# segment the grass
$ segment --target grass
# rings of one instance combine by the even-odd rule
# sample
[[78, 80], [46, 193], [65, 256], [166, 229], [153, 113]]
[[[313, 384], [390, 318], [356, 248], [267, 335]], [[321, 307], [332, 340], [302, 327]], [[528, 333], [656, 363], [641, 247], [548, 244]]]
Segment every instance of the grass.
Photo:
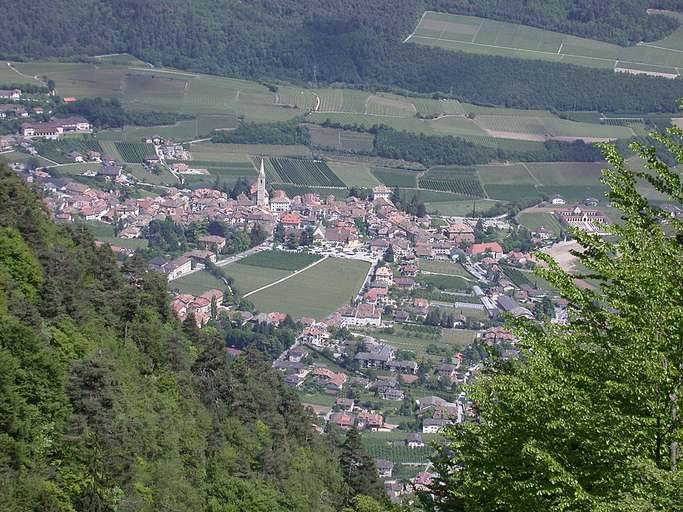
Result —
[[481, 54], [545, 60], [553, 62], [563, 62], [593, 67], [613, 69], [619, 62], [617, 67], [677, 74], [676, 67], [683, 66], [683, 27], [679, 27], [674, 33], [660, 41], [626, 47], [512, 23], [501, 22], [482, 18], [431, 12], [427, 11], [407, 41], [452, 50]]
[[457, 275], [424, 274], [423, 274], [422, 274], [416, 279], [421, 283], [428, 285], [430, 284], [441, 290], [454, 291], [467, 291], [471, 289], [472, 283], [461, 276]]
[[266, 165], [265, 165], [267, 177], [269, 182], [283, 183], [307, 186], [315, 186], [343, 188], [346, 185], [334, 174], [325, 161], [319, 160], [291, 159], [287, 158], [272, 157], [266, 160]]
[[337, 177], [348, 187], [354, 187], [370, 188], [379, 185], [380, 183], [376, 176], [372, 174], [369, 165], [361, 162], [355, 163], [328, 162], [328, 165]]
[[552, 214], [543, 212], [522, 212], [516, 217], [520, 224], [532, 231], [537, 231], [543, 228], [543, 229], [552, 233], [555, 235], [559, 235], [562, 229], [562, 228], [559, 222]]
[[470, 199], [468, 200], [446, 201], [437, 201], [425, 202], [428, 213], [449, 216], [464, 216], [471, 215], [473, 211], [477, 214], [483, 213], [495, 205], [498, 201], [487, 199], [478, 199], [474, 200]]
[[191, 144], [190, 149], [192, 158], [199, 160], [211, 160], [220, 162], [240, 160], [237, 161], [242, 161], [250, 155], [284, 156], [301, 157], [310, 156], [311, 152], [306, 146], [298, 145], [278, 145], [256, 144], [229, 144], [205, 142]]
[[320, 259], [320, 256], [306, 253], [292, 252], [270, 250], [256, 253], [239, 261], [240, 265], [248, 265], [257, 267], [270, 268], [282, 270], [293, 271], [303, 268], [311, 264]]
[[155, 174], [150, 171], [146, 170], [142, 164], [126, 164], [123, 169], [139, 180], [146, 183], [150, 183], [155, 185], [174, 186], [178, 186], [178, 181], [168, 170], [164, 169], [161, 170], [160, 174]]
[[417, 179], [418, 173], [409, 170], [388, 168], [376, 167], [371, 170], [371, 172], [376, 178], [385, 185], [389, 187], [393, 187], [395, 186], [413, 188], [417, 187]]
[[356, 296], [364, 280], [369, 267], [368, 263], [356, 260], [330, 258], [313, 267], [299, 274], [284, 282], [250, 296], [249, 300], [253, 302], [259, 310], [264, 312], [277, 311], [288, 313], [294, 317], [309, 316], [320, 319], [324, 318]]
[[85, 224], [89, 230], [97, 240], [121, 247], [131, 249], [146, 248], [148, 244], [147, 239], [125, 239], [114, 237], [114, 228], [112, 225], [96, 221], [87, 221]]
[[204, 271], [199, 271], [172, 281], [169, 284], [169, 288], [173, 290], [177, 290], [181, 293], [195, 295], [199, 295], [210, 289], [215, 289], [224, 290], [225, 286], [223, 282], [208, 272]]
[[344, 151], [351, 151], [355, 152], [370, 151], [373, 149], [374, 136], [372, 134], [334, 128], [323, 127], [313, 124], [307, 124], [311, 137], [311, 144], [318, 147], [327, 148]]
[[423, 334], [424, 338], [417, 338], [417, 333], [405, 330], [401, 327], [397, 327], [394, 334], [380, 333], [374, 333], [373, 336], [379, 337], [398, 349], [403, 350], [409, 350], [415, 352], [418, 357], [426, 357], [438, 360], [439, 356], [428, 355], [426, 351], [429, 345], [445, 346], [450, 349], [455, 353], [474, 341], [477, 333], [474, 331], [455, 329], [441, 329], [441, 334], [435, 339], [428, 335]]
[[467, 272], [461, 264], [447, 261], [433, 260], [425, 260], [420, 262], [419, 266], [421, 271], [454, 276], [459, 276], [468, 279], [473, 279], [473, 276], [468, 272]]
[[238, 292], [242, 294], [248, 293], [256, 289], [269, 284], [289, 275], [291, 271], [247, 265], [238, 262], [222, 267], [223, 273], [234, 280], [234, 285]]

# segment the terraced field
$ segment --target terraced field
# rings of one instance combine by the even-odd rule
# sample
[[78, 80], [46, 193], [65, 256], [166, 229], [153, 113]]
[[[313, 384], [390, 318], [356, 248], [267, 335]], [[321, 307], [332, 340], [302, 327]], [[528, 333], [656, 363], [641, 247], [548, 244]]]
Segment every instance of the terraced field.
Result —
[[449, 167], [434, 167], [421, 176], [418, 181], [419, 187], [423, 189], [433, 190], [445, 192], [450, 192], [466, 196], [479, 197], [485, 197], [485, 192], [481, 185], [475, 168], [469, 168], [463, 167], [451, 166]]
[[586, 66], [613, 69], [620, 71], [632, 70], [672, 77], [680, 75], [678, 68], [683, 67], [683, 26], [664, 39], [650, 43], [641, 43], [635, 46], [623, 47], [603, 42], [517, 24], [496, 21], [488, 19], [426, 11], [412, 34], [407, 38], [406, 42], [434, 46], [450, 50], [474, 53], [561, 62]]
[[143, 163], [148, 158], [156, 157], [156, 152], [154, 146], [148, 143], [116, 142], [115, 145], [118, 152], [125, 162], [134, 163]]
[[343, 188], [346, 186], [334, 173], [324, 161], [318, 160], [293, 159], [272, 157], [266, 160], [266, 172], [268, 181], [276, 183], [287, 183], [299, 185], [318, 187], [334, 187]]

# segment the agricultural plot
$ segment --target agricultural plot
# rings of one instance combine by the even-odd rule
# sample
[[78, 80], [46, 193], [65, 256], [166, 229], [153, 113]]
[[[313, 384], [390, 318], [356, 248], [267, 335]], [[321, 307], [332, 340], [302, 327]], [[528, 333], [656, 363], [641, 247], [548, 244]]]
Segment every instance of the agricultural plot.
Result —
[[289, 271], [294, 271], [305, 267], [319, 260], [320, 256], [308, 253], [290, 252], [269, 250], [256, 253], [241, 260], [239, 264], [265, 268], [271, 268]]
[[384, 116], [405, 117], [413, 117], [417, 112], [415, 105], [406, 99], [392, 95], [371, 95], [366, 101], [364, 114], [373, 115]]
[[494, 184], [490, 185], [485, 185], [484, 187], [489, 198], [504, 201], [508, 201], [513, 202], [528, 199], [536, 198], [540, 201], [542, 197], [542, 193], [537, 186], [530, 184]]
[[345, 184], [336, 176], [324, 161], [318, 160], [289, 159], [285, 158], [271, 157], [266, 160], [266, 170], [268, 181], [279, 183], [288, 183], [307, 186], [330, 187], [344, 188]]
[[358, 152], [368, 152], [373, 150], [374, 135], [355, 131], [324, 127], [313, 124], [307, 124], [306, 126], [309, 130], [311, 138], [311, 144], [317, 147], [326, 148], [343, 151]]
[[558, 235], [561, 233], [562, 228], [559, 222], [552, 214], [544, 212], [522, 212], [516, 217], [520, 224], [532, 231], [536, 231], [543, 230]]
[[311, 316], [318, 319], [323, 319], [341, 306], [348, 303], [351, 298], [355, 297], [363, 283], [370, 265], [364, 261], [330, 258], [313, 267], [281, 283], [249, 296], [249, 300], [254, 303], [258, 310], [264, 312], [279, 311], [290, 314], [295, 318], [303, 316]]
[[135, 178], [144, 183], [148, 183], [153, 185], [172, 186], [178, 185], [178, 181], [166, 168], [160, 168], [159, 173], [158, 174], [147, 169], [141, 164], [125, 164], [124, 170], [135, 177]]
[[421, 176], [418, 181], [420, 188], [445, 192], [450, 192], [466, 196], [479, 197], [485, 197], [485, 192], [481, 185], [475, 168], [471, 168], [451, 166], [452, 167], [436, 167], [431, 169]]
[[282, 184], [278, 183], [277, 188], [285, 191], [289, 197], [293, 197], [297, 195], [301, 195], [309, 193], [318, 194], [321, 198], [325, 198], [329, 196], [334, 196], [338, 200], [342, 200], [349, 196], [349, 190], [345, 188], [310, 187], [308, 186], [289, 184]]
[[370, 165], [361, 162], [355, 163], [344, 163], [331, 161], [328, 165], [335, 175], [341, 179], [347, 187], [355, 187], [370, 188], [380, 184], [379, 180], [370, 172]]
[[471, 290], [472, 282], [460, 276], [456, 275], [426, 274], [421, 274], [417, 279], [417, 281], [425, 285], [430, 285], [441, 290], [452, 291], [467, 291]]
[[115, 141], [136, 142], [157, 136], [170, 139], [177, 141], [187, 141], [195, 139], [198, 135], [197, 130], [197, 120], [185, 120], [177, 122], [173, 125], [145, 127], [127, 126], [122, 129], [113, 129], [100, 131], [94, 136], [101, 141]]
[[[418, 357], [424, 357], [433, 358], [427, 351], [428, 345], [434, 345], [451, 350], [455, 353], [471, 343], [475, 340], [477, 333], [473, 331], [458, 329], [441, 329], [435, 337], [430, 334], [410, 331], [401, 327], [396, 327], [394, 334], [380, 333], [374, 333], [373, 336], [376, 336], [386, 341], [400, 350], [410, 350], [415, 352]], [[440, 356], [434, 356], [437, 362]]]
[[488, 199], [470, 199], [468, 200], [442, 201], [429, 201], [425, 203], [428, 213], [437, 215], [450, 216], [461, 216], [482, 214], [499, 202]]
[[189, 146], [189, 150], [193, 159], [205, 161], [210, 160], [218, 162], [244, 162], [251, 161], [248, 155], [269, 156], [284, 156], [303, 157], [310, 156], [311, 152], [306, 146], [300, 145], [278, 145], [256, 144], [229, 144], [205, 142], [194, 143]]
[[425, 117], [438, 117], [444, 115], [465, 115], [465, 110], [462, 104], [456, 100], [450, 100], [443, 99], [439, 100], [424, 98], [413, 98], [412, 101], [416, 108], [418, 115]]
[[[426, 464], [430, 462], [430, 458], [435, 454], [431, 447], [427, 446], [419, 448], [410, 448], [406, 446], [396, 446], [384, 439], [375, 439], [369, 435], [363, 435], [363, 444], [370, 456], [376, 458], [390, 460], [397, 465], [406, 463], [419, 464]], [[411, 420], [413, 417], [406, 417], [405, 420]]]
[[683, 66], [683, 27], [679, 27], [673, 34], [659, 41], [626, 47], [527, 26], [481, 18], [432, 12], [428, 11], [424, 15], [415, 30], [405, 41], [413, 43], [439, 47], [451, 50], [482, 54], [543, 60], [619, 70], [637, 70], [668, 75], [674, 77], [679, 75], [678, 68]]
[[283, 278], [290, 274], [290, 271], [271, 268], [263, 268], [250, 265], [246, 265], [239, 262], [222, 267], [223, 274], [233, 279], [235, 289], [241, 294], [245, 294]]
[[154, 145], [140, 142], [139, 143], [125, 142], [116, 142], [115, 145], [117, 150], [125, 162], [134, 163], [143, 163], [148, 158], [157, 157]]
[[395, 187], [393, 186], [412, 188], [416, 188], [417, 184], [417, 179], [418, 173], [414, 171], [399, 169], [375, 167], [370, 171], [380, 182], [389, 187]]
[[370, 95], [366, 92], [346, 89], [321, 89], [316, 92], [321, 101], [316, 112], [343, 113], [354, 113], [363, 114], [366, 110], [366, 103]]
[[169, 288], [185, 294], [199, 295], [208, 290], [212, 289], [225, 290], [225, 284], [220, 280], [210, 273], [205, 271], [199, 271], [169, 282]]
[[447, 261], [433, 260], [420, 261], [419, 267], [421, 271], [430, 273], [457, 276], [467, 279], [474, 279], [472, 275], [468, 272], [465, 269], [461, 264]]
[[275, 103], [284, 107], [293, 108], [298, 108], [309, 111], [315, 108], [317, 102], [315, 94], [310, 90], [291, 87], [279, 87], [275, 95]]
[[96, 140], [92, 139], [67, 139], [58, 140], [47, 140], [34, 142], [34, 145], [39, 154], [44, 157], [55, 162], [62, 164], [73, 162], [73, 158], [69, 156], [69, 153], [76, 152], [83, 155], [90, 151], [94, 151], [102, 153], [102, 148]]
[[215, 130], [235, 129], [239, 125], [239, 121], [236, 115], [232, 114], [225, 114], [223, 115], [209, 115], [199, 116], [196, 120], [197, 127], [196, 128], [196, 136], [208, 135]]

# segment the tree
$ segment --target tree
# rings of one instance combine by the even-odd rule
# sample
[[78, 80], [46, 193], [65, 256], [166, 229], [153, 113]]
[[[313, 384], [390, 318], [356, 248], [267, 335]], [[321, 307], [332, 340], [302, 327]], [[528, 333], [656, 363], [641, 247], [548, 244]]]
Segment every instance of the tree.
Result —
[[377, 472], [374, 461], [365, 451], [362, 445], [360, 432], [354, 427], [347, 432], [346, 438], [341, 449], [340, 462], [344, 480], [350, 488], [353, 495], [361, 494], [382, 500], [386, 499], [382, 485], [378, 478]]
[[274, 230], [273, 235], [273, 243], [276, 244], [280, 244], [284, 242], [285, 238], [285, 230], [284, 226], [282, 222], [278, 222]]
[[388, 263], [393, 263], [395, 260], [395, 255], [394, 250], [392, 245], [391, 246], [391, 243], [385, 252], [383, 258], [384, 261]]
[[259, 223], [253, 226], [250, 232], [250, 243], [252, 247], [256, 246], [264, 242], [268, 237], [267, 233], [264, 228]]
[[[582, 288], [550, 258], [544, 257], [550, 268], [536, 271], [551, 282], [569, 302], [569, 326], [518, 320], [511, 324], [524, 348], [522, 362], [494, 362], [483, 372], [470, 393], [479, 421], [451, 428], [445, 435], [448, 443], [435, 463], [439, 476], [433, 488], [435, 503], [424, 502], [432, 509], [462, 511], [499, 510], [594, 511], [681, 510], [680, 486], [683, 481], [677, 444], [683, 435], [680, 401], [683, 391], [683, 264], [683, 223], [651, 204], [638, 192], [637, 184], [644, 180], [678, 206], [683, 200], [681, 177], [665, 165], [653, 148], [634, 143], [632, 147], [645, 162], [646, 171], [631, 171], [614, 146], [602, 146], [611, 168], [603, 173], [603, 181], [609, 188], [608, 199], [622, 214], [623, 223], [606, 226], [610, 240], [578, 230], [572, 233], [585, 250], [576, 254], [589, 275], [599, 286], [600, 292]], [[677, 143], [683, 131], [672, 127], [668, 133], [653, 136], [682, 163], [683, 153]]]

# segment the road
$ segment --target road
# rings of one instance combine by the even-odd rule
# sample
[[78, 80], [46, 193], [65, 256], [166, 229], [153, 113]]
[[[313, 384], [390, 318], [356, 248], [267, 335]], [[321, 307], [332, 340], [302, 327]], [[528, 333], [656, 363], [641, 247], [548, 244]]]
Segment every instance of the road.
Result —
[[216, 261], [216, 266], [221, 267], [225, 266], [257, 253], [266, 250], [270, 247], [270, 241], [266, 241], [266, 242], [242, 252], [231, 256], [222, 260]]

